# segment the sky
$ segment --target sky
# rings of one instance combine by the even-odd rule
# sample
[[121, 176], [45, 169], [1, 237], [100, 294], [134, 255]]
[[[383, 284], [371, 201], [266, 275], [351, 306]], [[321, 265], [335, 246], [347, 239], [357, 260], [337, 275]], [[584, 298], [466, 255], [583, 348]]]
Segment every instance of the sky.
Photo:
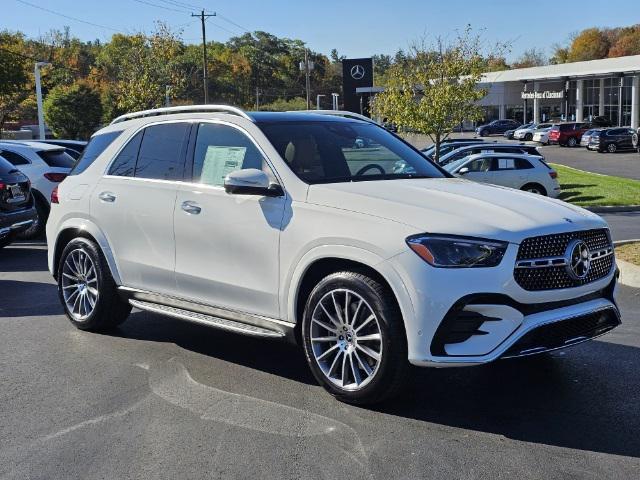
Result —
[[299, 0], [295, 1], [273, 0], [269, 1], [249, 0], [216, 1], [208, 0], [0, 0], [0, 29], [19, 30], [35, 40], [50, 30], [70, 27], [71, 34], [83, 40], [108, 40], [114, 32], [132, 33], [153, 31], [155, 20], [164, 21], [176, 29], [183, 29], [183, 39], [189, 43], [200, 43], [201, 29], [199, 19], [189, 16], [203, 9], [218, 15], [207, 20], [207, 40], [225, 41], [246, 31], [262, 30], [283, 37], [296, 38], [305, 41], [312, 50], [327, 54], [334, 48], [347, 57], [366, 57], [377, 53], [392, 54], [422, 37], [432, 39], [438, 36], [451, 38], [468, 24], [480, 31], [487, 45], [503, 42], [510, 44], [507, 60], [515, 59], [526, 50], [535, 47], [550, 56], [554, 45], [567, 43], [571, 33], [594, 26], [605, 27], [626, 26], [640, 21], [637, 0], [581, 0], [576, 7], [562, 1], [444, 0]]

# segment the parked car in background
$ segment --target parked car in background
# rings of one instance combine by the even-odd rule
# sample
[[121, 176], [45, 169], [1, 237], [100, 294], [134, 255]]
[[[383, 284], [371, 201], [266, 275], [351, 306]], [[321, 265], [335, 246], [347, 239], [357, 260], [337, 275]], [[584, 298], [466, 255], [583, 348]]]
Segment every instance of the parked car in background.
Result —
[[47, 143], [53, 145], [59, 146], [64, 148], [66, 153], [67, 153], [76, 160], [78, 160], [85, 148], [88, 142], [87, 141], [73, 140], [47, 139], [49, 140], [43, 140], [42, 143]]
[[590, 123], [595, 127], [605, 128], [608, 127], [612, 127], [613, 125], [609, 118], [602, 116], [597, 116], [591, 119]]
[[525, 128], [528, 128], [534, 125], [533, 121], [528, 123], [520, 126], [514, 129], [511, 129], [504, 132], [503, 137], [507, 138], [508, 139], [512, 139], [514, 138], [514, 134], [517, 130]]
[[588, 150], [595, 150], [604, 153], [602, 152], [614, 153], [618, 151], [630, 150], [634, 149], [632, 137], [635, 133], [633, 129], [626, 127], [618, 127], [614, 128], [603, 129], [595, 132], [590, 136], [590, 140], [587, 146]]
[[551, 129], [551, 127], [546, 127], [548, 128], [541, 129], [536, 131], [533, 135], [532, 141], [545, 145], [549, 144], [549, 133]]
[[481, 144], [469, 145], [459, 148], [440, 157], [438, 163], [442, 166], [468, 156], [483, 153], [483, 154], [494, 153], [526, 154], [544, 157], [537, 148], [536, 146], [522, 144], [506, 143], [488, 143], [486, 144]]
[[561, 189], [557, 179], [557, 172], [551, 168], [538, 156], [515, 154], [490, 153], [473, 155], [449, 164], [443, 168], [453, 174], [470, 180], [513, 188], [555, 198], [560, 194]]
[[20, 238], [32, 238], [41, 234], [44, 230], [50, 207], [50, 200], [52, 192], [57, 185], [65, 179], [76, 161], [64, 151], [64, 148], [34, 141], [0, 141], [0, 154], [13, 165], [22, 171], [31, 181], [32, 191], [38, 216], [37, 221], [28, 229], [20, 234]]
[[557, 124], [552, 126], [548, 136], [550, 144], [558, 144], [561, 146], [566, 146], [573, 147], [579, 144], [583, 134], [592, 127], [590, 123], [569, 122]]
[[15, 239], [17, 235], [28, 229], [37, 220], [37, 214], [31, 194], [30, 183], [29, 178], [4, 158], [0, 156], [0, 248], [7, 246]]
[[541, 123], [537, 124], [533, 124], [526, 128], [520, 128], [515, 131], [514, 135], [514, 139], [521, 140], [529, 141], [533, 140], [534, 134], [539, 130], [540, 130], [552, 127], [554, 125], [551, 123]]
[[[489, 144], [483, 139], [471, 138], [473, 139], [458, 139], [448, 140], [440, 144], [440, 157], [454, 150], [470, 145], [485, 144]], [[430, 159], [433, 160], [433, 155], [435, 152], [435, 145], [431, 145], [420, 151]]]
[[[31, 139], [39, 139], [39, 125], [35, 124], [36, 125], [24, 125], [20, 127], [20, 131], [29, 131], [31, 135]], [[53, 139], [54, 135], [51, 129], [45, 124], [45, 139]]]
[[515, 120], [509, 119], [503, 120], [495, 120], [485, 125], [478, 126], [476, 129], [476, 134], [482, 137], [492, 135], [499, 134], [501, 135], [508, 130], [515, 129], [519, 127], [521, 123]]
[[[56, 280], [60, 302], [70, 322], [79, 330], [108, 330], [127, 320], [131, 307], [263, 339], [285, 339], [300, 344], [306, 361], [318, 383], [340, 400], [357, 404], [381, 402], [400, 392], [411, 366], [468, 366], [555, 350], [600, 336], [621, 324], [614, 296], [617, 278], [611, 237], [606, 222], [590, 211], [516, 190], [457, 179], [428, 161], [420, 152], [380, 126], [367, 121], [309, 113], [247, 112], [229, 106], [197, 105], [126, 114], [96, 133], [75, 170], [58, 188], [47, 225], [48, 269]], [[363, 138], [376, 149], [353, 149], [356, 138]], [[93, 338], [94, 350], [109, 348], [110, 342]], [[254, 355], [239, 348], [238, 358]]]
[[588, 149], [588, 145], [590, 141], [592, 135], [596, 132], [600, 130], [602, 130], [602, 128], [593, 128], [584, 132], [580, 141], [580, 146], [587, 147]]

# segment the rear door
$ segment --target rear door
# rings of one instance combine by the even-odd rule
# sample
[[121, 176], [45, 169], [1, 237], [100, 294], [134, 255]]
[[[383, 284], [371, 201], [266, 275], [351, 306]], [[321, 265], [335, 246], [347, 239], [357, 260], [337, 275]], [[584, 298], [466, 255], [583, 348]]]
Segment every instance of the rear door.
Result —
[[167, 294], [176, 294], [174, 267], [175, 263], [175, 249], [173, 217], [177, 191], [179, 182], [183, 180], [185, 151], [192, 124], [185, 122], [165, 122], [146, 127], [135, 134], [120, 151], [93, 192], [90, 211], [107, 237], [115, 258], [122, 281], [125, 286]]
[[529, 170], [533, 168], [527, 161], [516, 157], [505, 156], [493, 158], [492, 169], [492, 183], [512, 188], [519, 188], [526, 182], [527, 176], [526, 170], [528, 165]]

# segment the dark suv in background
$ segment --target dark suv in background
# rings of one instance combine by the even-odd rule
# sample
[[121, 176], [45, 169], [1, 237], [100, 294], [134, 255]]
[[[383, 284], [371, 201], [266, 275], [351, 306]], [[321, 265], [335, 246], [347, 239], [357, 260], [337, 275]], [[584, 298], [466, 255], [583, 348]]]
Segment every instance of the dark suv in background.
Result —
[[558, 144], [561, 146], [566, 146], [573, 147], [579, 144], [584, 133], [593, 127], [591, 123], [567, 122], [552, 126], [549, 132], [549, 144]]
[[508, 130], [516, 129], [522, 124], [515, 120], [507, 119], [505, 120], [495, 120], [485, 125], [478, 126], [476, 129], [476, 134], [482, 137], [483, 136], [498, 134], [502, 135]]
[[587, 148], [590, 150], [596, 150], [600, 152], [605, 152], [614, 153], [620, 150], [630, 150], [634, 149], [633, 140], [634, 130], [627, 127], [619, 127], [600, 130], [593, 133], [590, 138]]
[[16, 235], [28, 229], [34, 222], [37, 216], [30, 190], [30, 183], [28, 178], [4, 158], [0, 156], [0, 249], [13, 241]]

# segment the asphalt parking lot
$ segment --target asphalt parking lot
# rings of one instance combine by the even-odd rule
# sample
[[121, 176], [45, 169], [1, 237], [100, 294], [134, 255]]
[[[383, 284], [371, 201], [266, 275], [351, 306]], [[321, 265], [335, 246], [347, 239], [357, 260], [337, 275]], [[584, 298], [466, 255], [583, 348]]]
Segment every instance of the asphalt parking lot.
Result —
[[0, 251], [0, 477], [4, 479], [99, 478], [226, 478], [368, 478], [518, 478], [629, 478], [640, 478], [640, 382], [640, 290], [621, 287], [619, 295], [624, 324], [606, 337], [550, 355], [523, 360], [501, 361], [489, 366], [460, 369], [417, 370], [404, 397], [371, 410], [337, 403], [315, 383], [298, 349], [281, 343], [253, 339], [138, 311], [120, 328], [108, 335], [79, 332], [63, 316], [53, 281], [46, 269], [46, 246], [34, 244], [18, 244]]

